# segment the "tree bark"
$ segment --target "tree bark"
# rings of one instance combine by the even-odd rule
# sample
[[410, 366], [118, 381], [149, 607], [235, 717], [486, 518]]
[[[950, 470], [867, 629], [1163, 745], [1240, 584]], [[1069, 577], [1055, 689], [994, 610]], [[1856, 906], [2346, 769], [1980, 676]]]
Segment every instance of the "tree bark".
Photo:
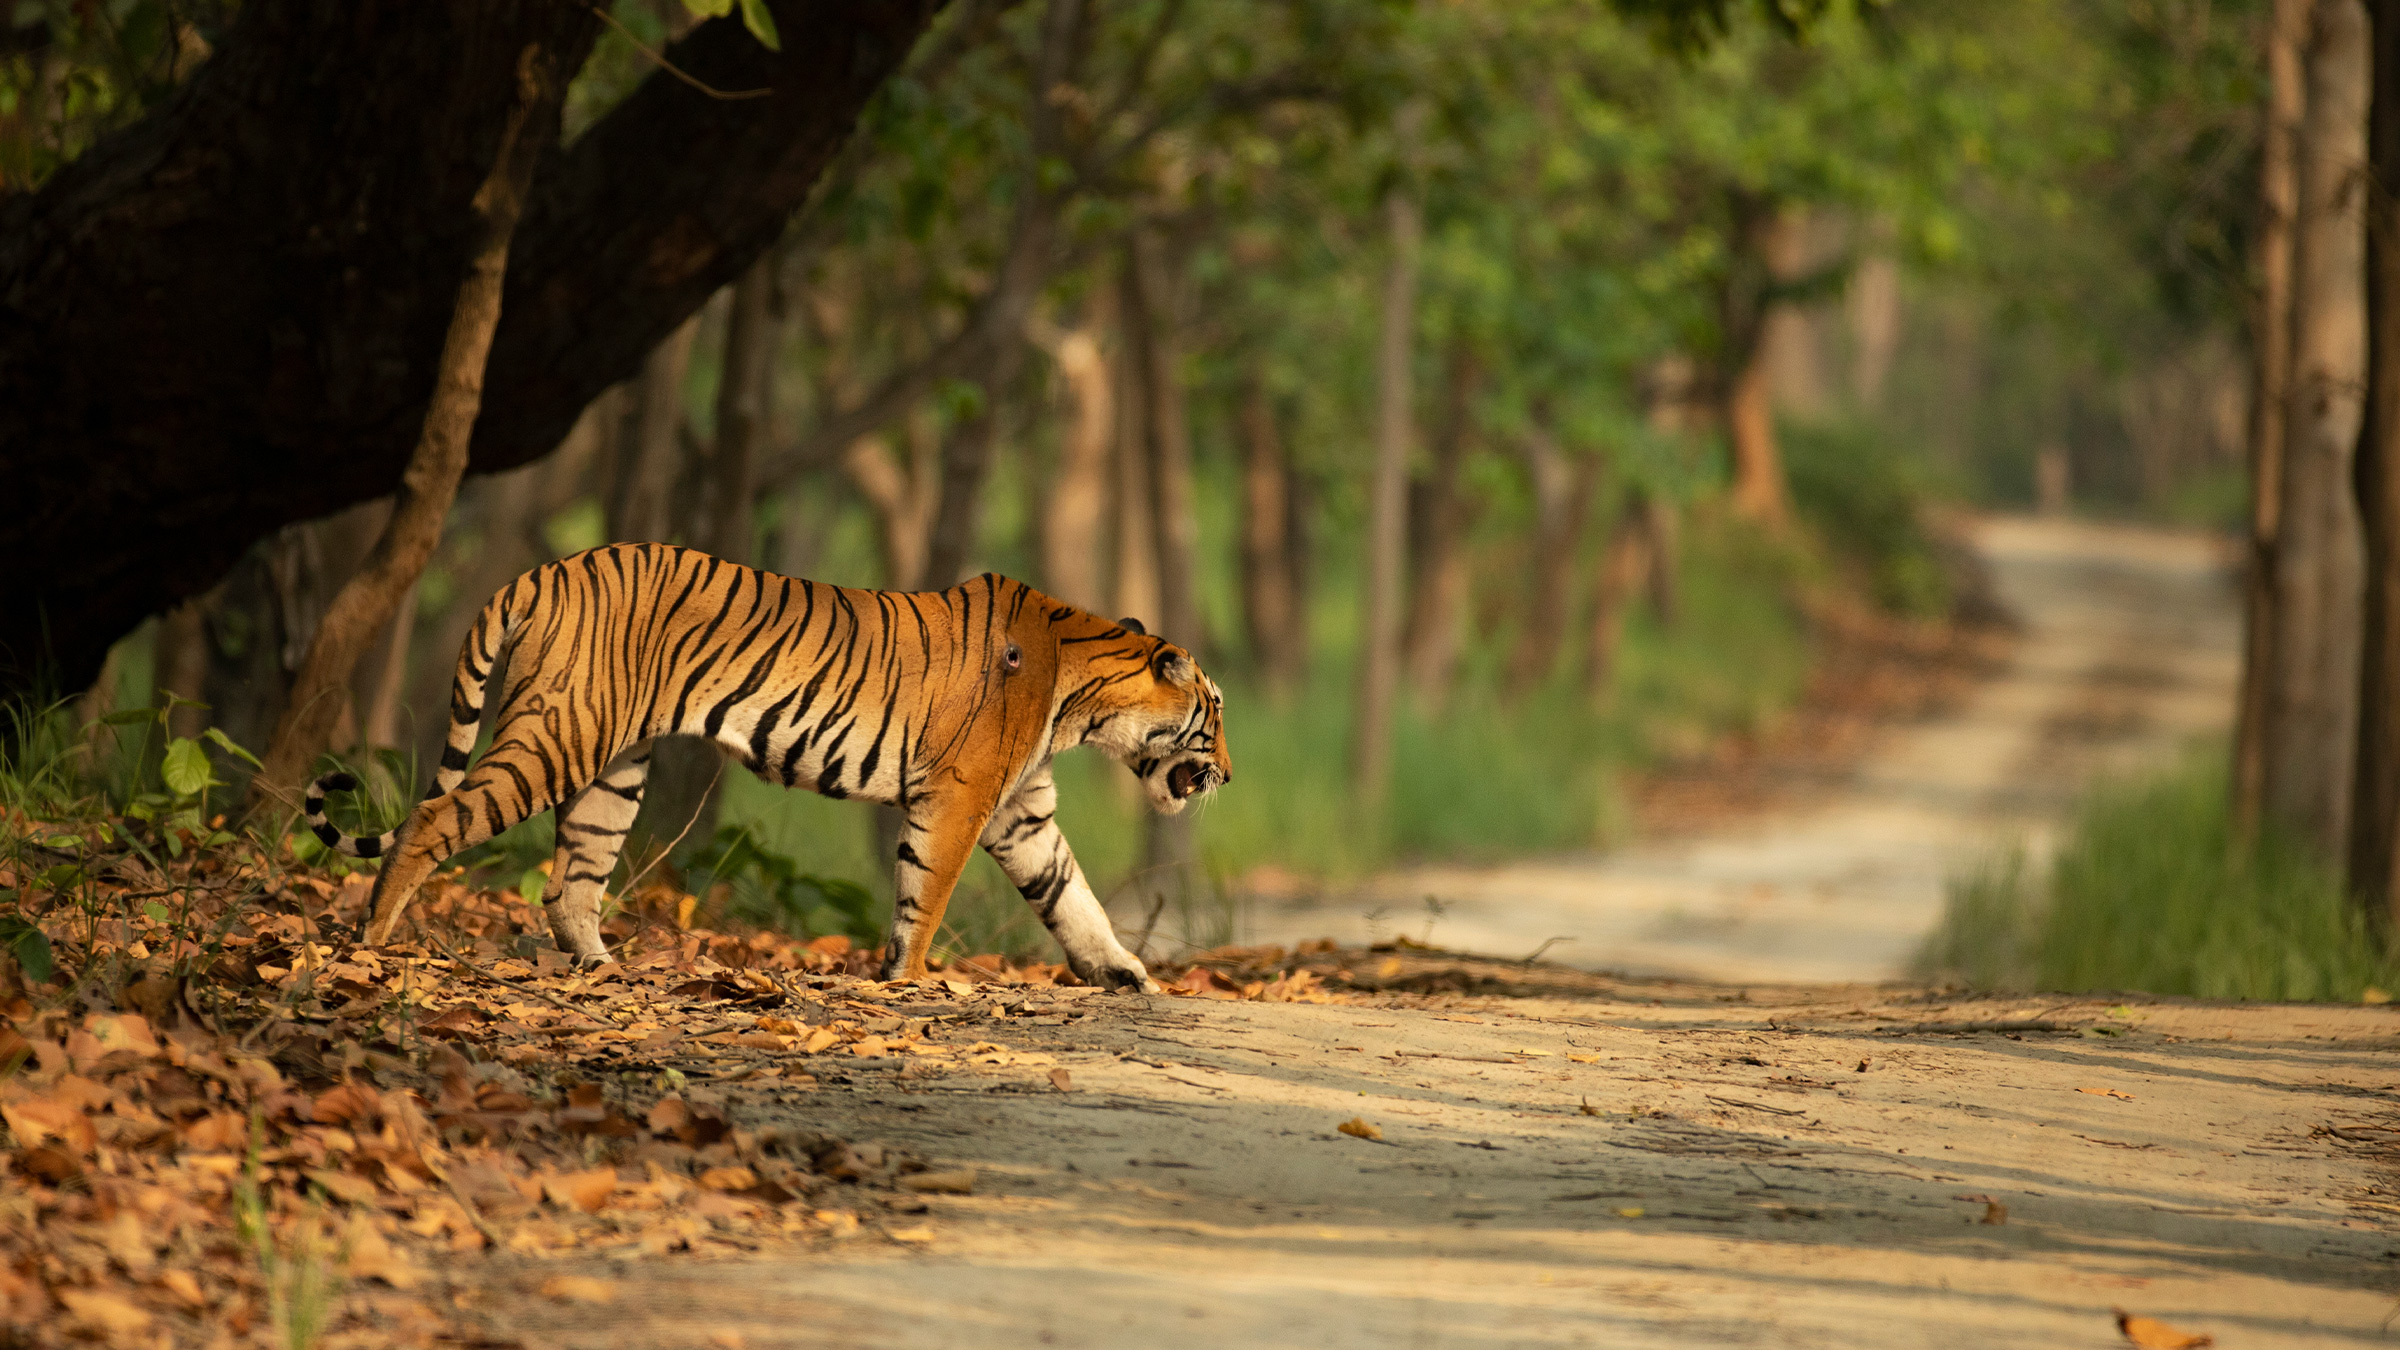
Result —
[[1630, 603], [1656, 565], [1648, 517], [1651, 507], [1645, 492], [1630, 492], [1601, 552], [1594, 587], [1592, 616], [1584, 654], [1584, 686], [1587, 699], [1595, 711], [1605, 711], [1612, 702], [1615, 684], [1616, 657]]
[[757, 533], [754, 514], [757, 464], [771, 421], [775, 365], [784, 331], [776, 294], [779, 253], [770, 251], [735, 284], [727, 310], [722, 372], [717, 402], [715, 436], [700, 499], [704, 505], [695, 535], [711, 553], [746, 565], [757, 561]]
[[905, 466], [894, 459], [884, 436], [867, 436], [853, 442], [842, 462], [852, 484], [876, 514], [887, 588], [911, 590], [922, 584], [937, 497], [942, 449], [938, 430], [929, 412], [912, 416], [903, 432], [909, 457]]
[[675, 542], [678, 534], [673, 506], [684, 463], [685, 383], [700, 320], [695, 316], [676, 328], [644, 360], [638, 374], [626, 387], [623, 430], [614, 439], [615, 454], [609, 477], [605, 528], [611, 542]]
[[2364, 653], [2360, 697], [2361, 717], [2349, 865], [2350, 884], [2386, 937], [2400, 930], [2400, 0], [2375, 0], [2372, 11], [2372, 54], [2367, 186], [2367, 388], [2358, 464], [2368, 558]]
[[1152, 229], [1137, 227], [1129, 238], [1125, 319], [1128, 352], [1142, 385], [1142, 427], [1146, 448], [1152, 536], [1157, 553], [1160, 634], [1206, 660], [1206, 644], [1197, 592], [1198, 546], [1187, 400], [1183, 380], [1178, 287], [1165, 242]]
[[1723, 416], [1732, 460], [1731, 505], [1737, 516], [1771, 528], [1788, 522], [1787, 493], [1775, 429], [1769, 341], [1779, 302], [1775, 290], [1796, 275], [1803, 242], [1800, 217], [1777, 202], [1738, 202], [1734, 229], [1736, 252], [1724, 290], [1722, 326], [1727, 368], [1723, 397]]
[[1240, 413], [1243, 458], [1242, 569], [1243, 613], [1253, 656], [1270, 697], [1287, 698], [1299, 685], [1305, 658], [1305, 633], [1291, 539], [1293, 487], [1287, 453], [1263, 373], [1254, 363], [1245, 382]]
[[1118, 409], [1114, 485], [1114, 560], [1111, 607], [1116, 615], [1135, 618], [1154, 631], [1163, 631], [1154, 502], [1150, 481], [1152, 464], [1149, 451], [1146, 362], [1138, 347], [1135, 301], [1129, 292], [1134, 283], [1127, 271], [1120, 271], [1117, 280], [1122, 337], [1114, 354], [1113, 384]]
[[[2267, 712], [2272, 688], [2276, 550], [2281, 518], [2281, 481], [2290, 368], [2292, 233], [2297, 206], [2296, 144], [2305, 107], [2301, 58], [2312, 0], [2274, 0], [2266, 33], [2267, 98], [2262, 117], [2259, 202], [2252, 261], [2255, 289], [2250, 320], [2253, 364], [2248, 439], [2251, 494], [2249, 552], [2245, 581], [2245, 650], [2238, 703], [2231, 791], [2231, 815], [2240, 836], [2254, 836], [2264, 804]], [[2063, 500], [2064, 451], [2057, 458]]]
[[437, 370], [437, 381], [416, 450], [402, 475], [389, 520], [360, 571], [343, 586], [320, 624], [252, 786], [253, 800], [297, 790], [330, 739], [358, 661], [393, 615], [431, 556], [468, 461], [469, 440], [482, 404], [484, 375], [500, 315], [509, 251], [537, 158], [556, 138], [568, 73], [558, 53], [529, 42], [518, 59], [518, 102], [507, 118], [490, 168], [471, 205], [479, 227]]
[[1115, 402], [1110, 371], [1098, 339], [1098, 323], [1063, 334], [1052, 353], [1067, 390], [1073, 410], [1061, 440], [1042, 511], [1042, 588], [1067, 602], [1095, 612], [1105, 607], [1101, 553], [1109, 486], [1109, 460], [1115, 432]]
[[2369, 52], [2366, 15], [2359, 0], [2318, 0], [2307, 58], [2307, 109], [2300, 152], [2293, 278], [2292, 375], [2287, 407], [2275, 600], [2275, 683], [2267, 711], [2264, 812], [2330, 859], [2344, 856], [2355, 755], [2360, 667], [2363, 548], [2352, 471], [2362, 418], [2364, 362], [2364, 174]]
[[[387, 493], [414, 450], [474, 233], [470, 204], [514, 95], [515, 57], [531, 41], [577, 67], [600, 26], [588, 7], [522, 1], [250, 0], [213, 56], [156, 112], [96, 145], [34, 193], [0, 201], [0, 447], [17, 486], [47, 509], [0, 518], [0, 560], [36, 582], [0, 598], [0, 680], [21, 690], [44, 668], [64, 688], [86, 683], [111, 642], [147, 615], [212, 586], [252, 542], [280, 527]], [[659, 72], [540, 168], [513, 254], [469, 463], [479, 473], [518, 465], [553, 449], [594, 394], [630, 376], [645, 354], [769, 246], [847, 136], [859, 110], [930, 22], [940, 0], [771, 0], [785, 50], [770, 53], [732, 17], [704, 22], [666, 54], [676, 66], [719, 90], [772, 89], [768, 98], [720, 101]]]
[[1380, 808], [1387, 776], [1404, 598], [1408, 461], [1413, 441], [1413, 353], [1418, 262], [1422, 233], [1421, 208], [1411, 191], [1395, 187], [1385, 197], [1388, 250], [1376, 369], [1377, 407], [1357, 680], [1357, 695], [1350, 767], [1356, 801], [1367, 814]]
[[1446, 361], [1442, 413], [1433, 438], [1430, 473], [1412, 485], [1409, 521], [1411, 576], [1410, 601], [1404, 640], [1404, 660], [1411, 685], [1428, 708], [1440, 708], [1450, 692], [1464, 638], [1466, 607], [1471, 576], [1465, 541], [1481, 506], [1464, 485], [1465, 470], [1471, 447], [1472, 401], [1481, 374], [1470, 347], [1454, 338]]
[[1536, 507], [1535, 531], [1528, 558], [1527, 603], [1507, 669], [1506, 688], [1512, 697], [1523, 697], [1547, 679], [1555, 667], [1567, 630], [1582, 539], [1599, 475], [1599, 463], [1593, 457], [1564, 455], [1547, 432], [1538, 429], [1525, 438], [1524, 453]]

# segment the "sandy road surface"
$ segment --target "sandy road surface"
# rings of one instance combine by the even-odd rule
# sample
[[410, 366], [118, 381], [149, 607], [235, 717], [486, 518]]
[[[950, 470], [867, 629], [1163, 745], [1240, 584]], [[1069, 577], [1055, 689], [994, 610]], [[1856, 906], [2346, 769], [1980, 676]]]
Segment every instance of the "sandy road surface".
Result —
[[[994, 1041], [1025, 1057], [1009, 1066], [904, 1080], [891, 1061], [859, 1061], [803, 1095], [729, 1093], [739, 1120], [841, 1131], [979, 1169], [975, 1195], [933, 1198], [931, 1214], [873, 1217], [860, 1235], [817, 1251], [705, 1265], [638, 1259], [583, 1268], [622, 1282], [610, 1308], [548, 1305], [532, 1291], [560, 1266], [532, 1263], [466, 1296], [502, 1339], [539, 1347], [764, 1346], [2110, 1346], [2114, 1305], [2215, 1335], [2220, 1348], [2384, 1345], [2400, 1263], [2391, 1159], [2368, 1152], [2396, 1120], [2391, 1068], [2400, 1014], [2384, 1009], [1931, 1000], [1891, 989], [1627, 984], [1553, 971], [1536, 998], [1382, 995], [1359, 1004], [1309, 1006], [1017, 991], [959, 1002], [905, 997], [896, 1013], [956, 1017], [933, 1034]], [[2045, 1024], [2013, 1033], [1952, 1029], [1994, 1020]], [[1380, 1127], [1380, 1142], [1336, 1133], [1352, 1117]], [[1449, 958], [1408, 957], [1407, 982]], [[1353, 955], [1367, 980], [1394, 957]]]
[[1427, 867], [1384, 878], [1355, 893], [1258, 904], [1246, 917], [1245, 940], [1289, 943], [1325, 935], [1356, 943], [1401, 933], [1426, 936], [1426, 896], [1442, 903], [1430, 940], [1460, 950], [1522, 955], [1559, 936], [1548, 957], [1591, 969], [1709, 979], [1897, 979], [1941, 915], [1946, 879], [1976, 861], [2020, 842], [2038, 854], [2059, 815], [2093, 777], [2165, 761], [2195, 737], [2228, 728], [2238, 667], [2239, 617], [2220, 540], [2201, 534], [2081, 522], [1994, 517], [1976, 526], [1975, 542], [2024, 634], [2006, 667], [1952, 714], [1892, 729], [1843, 780], [1808, 786], [1803, 808], [1615, 852], [1485, 868]]

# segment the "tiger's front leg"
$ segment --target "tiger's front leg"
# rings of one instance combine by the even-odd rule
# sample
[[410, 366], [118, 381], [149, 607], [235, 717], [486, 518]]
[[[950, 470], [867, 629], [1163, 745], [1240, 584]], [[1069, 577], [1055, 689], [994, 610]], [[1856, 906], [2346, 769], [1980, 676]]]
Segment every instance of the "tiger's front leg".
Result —
[[993, 815], [983, 831], [981, 842], [1058, 941], [1076, 975], [1087, 984], [1106, 989], [1132, 989], [1154, 994], [1161, 991], [1140, 960], [1122, 946], [1055, 820], [1056, 792], [1051, 772], [1046, 765]]

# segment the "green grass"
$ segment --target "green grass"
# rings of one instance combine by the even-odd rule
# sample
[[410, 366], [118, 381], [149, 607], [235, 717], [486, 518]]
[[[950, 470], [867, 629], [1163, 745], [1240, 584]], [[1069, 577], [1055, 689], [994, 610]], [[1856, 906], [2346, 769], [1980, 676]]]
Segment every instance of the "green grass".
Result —
[[2020, 859], [2002, 859], [1955, 881], [1945, 921], [1921, 959], [1921, 973], [1982, 987], [2074, 992], [2112, 990], [2233, 999], [2358, 1001], [2367, 989], [2400, 990], [2400, 966], [2369, 931], [2363, 913], [2347, 897], [2337, 870], [2273, 836], [2248, 849], [2234, 845], [2228, 816], [2222, 752], [2204, 750], [2171, 772], [2144, 781], [2099, 789], [2080, 808], [2071, 836], [2042, 877], [2033, 875]]

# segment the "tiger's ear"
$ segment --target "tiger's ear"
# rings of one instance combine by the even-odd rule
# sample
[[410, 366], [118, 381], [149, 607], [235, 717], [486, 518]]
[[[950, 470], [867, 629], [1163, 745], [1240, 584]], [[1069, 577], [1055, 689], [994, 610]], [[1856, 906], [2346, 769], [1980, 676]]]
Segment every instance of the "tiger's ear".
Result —
[[1140, 620], [1130, 617], [1122, 617], [1117, 622], [1119, 626], [1136, 635], [1147, 635], [1147, 630], [1145, 626]]
[[1152, 667], [1155, 677], [1169, 684], [1181, 685], [1187, 682], [1195, 668], [1194, 664], [1187, 655], [1172, 647], [1161, 647], [1153, 657]]

